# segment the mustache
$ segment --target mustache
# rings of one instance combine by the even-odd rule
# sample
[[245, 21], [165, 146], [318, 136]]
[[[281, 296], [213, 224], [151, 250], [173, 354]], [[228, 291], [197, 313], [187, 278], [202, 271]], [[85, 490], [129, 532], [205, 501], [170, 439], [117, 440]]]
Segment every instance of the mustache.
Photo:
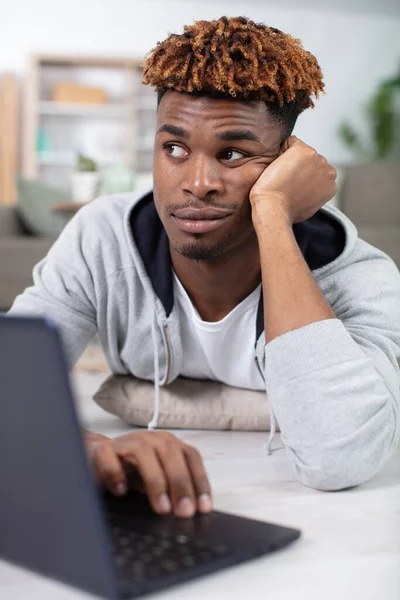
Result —
[[167, 214], [172, 215], [179, 210], [188, 209], [192, 209], [199, 210], [204, 209], [211, 208], [234, 211], [240, 208], [240, 202], [229, 202], [229, 204], [224, 204], [218, 203], [215, 199], [211, 197], [204, 202], [199, 202], [198, 199], [189, 200], [184, 203], [176, 204], [166, 204], [166, 210]]

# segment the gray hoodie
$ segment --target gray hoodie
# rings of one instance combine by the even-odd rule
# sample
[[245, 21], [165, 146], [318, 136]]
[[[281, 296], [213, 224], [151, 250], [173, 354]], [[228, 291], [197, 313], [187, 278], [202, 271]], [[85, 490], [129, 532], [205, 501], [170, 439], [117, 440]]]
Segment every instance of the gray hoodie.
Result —
[[[262, 297], [254, 327], [254, 356], [263, 374], [272, 413], [279, 422], [283, 441], [296, 478], [305, 485], [323, 490], [338, 490], [365, 482], [379, 470], [392, 454], [399, 438], [400, 408], [400, 274], [394, 263], [387, 255], [358, 238], [355, 226], [336, 208], [325, 206], [309, 220], [293, 226], [296, 240], [311, 271], [337, 318], [317, 322], [287, 333], [265, 344]], [[158, 386], [169, 383], [179, 376], [184, 352], [179, 333], [179, 316], [174, 308], [172, 271], [167, 236], [155, 210], [152, 195], [126, 194], [100, 198], [80, 210], [66, 227], [45, 258], [34, 268], [34, 285], [18, 296], [9, 314], [34, 314], [54, 317], [60, 328], [71, 367], [97, 332], [112, 371], [118, 374], [129, 374], [155, 382], [157, 404]]]

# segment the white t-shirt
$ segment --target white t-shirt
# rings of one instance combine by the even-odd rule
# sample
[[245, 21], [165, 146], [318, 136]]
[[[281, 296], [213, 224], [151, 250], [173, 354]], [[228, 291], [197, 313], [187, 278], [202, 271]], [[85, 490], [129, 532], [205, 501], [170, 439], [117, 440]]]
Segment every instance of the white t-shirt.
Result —
[[265, 390], [265, 385], [255, 362], [255, 329], [256, 317], [260, 295], [261, 284], [226, 316], [218, 322], [209, 322], [203, 321], [191, 301], [184, 287], [174, 272], [174, 294], [175, 302], [180, 314], [180, 329], [183, 351], [183, 365], [180, 375], [191, 378], [215, 380], [231, 386], [254, 390]]

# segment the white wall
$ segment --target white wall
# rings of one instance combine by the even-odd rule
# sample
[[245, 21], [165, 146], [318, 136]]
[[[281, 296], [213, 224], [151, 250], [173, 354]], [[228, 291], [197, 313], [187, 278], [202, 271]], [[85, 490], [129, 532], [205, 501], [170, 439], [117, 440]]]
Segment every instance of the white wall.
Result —
[[301, 39], [305, 47], [317, 56], [325, 76], [326, 95], [319, 100], [315, 109], [307, 111], [300, 117], [295, 133], [306, 142], [314, 146], [334, 164], [350, 161], [351, 156], [337, 138], [336, 129], [342, 118], [347, 117], [363, 127], [362, 105], [368, 98], [379, 80], [394, 74], [399, 67], [400, 57], [400, 15], [389, 11], [379, 13], [379, 2], [375, 2], [373, 12], [330, 9], [328, 0], [320, 0], [320, 4], [326, 8], [298, 8], [299, 2], [294, 2], [294, 8], [277, 8], [277, 2], [249, 0], [245, 3], [233, 0], [195, 1], [183, 0], [34, 0], [15, 0], [2, 7], [0, 29], [0, 70], [15, 70], [23, 77], [30, 52], [80, 53], [142, 56], [170, 32], [181, 32], [183, 24], [189, 24], [195, 19], [217, 18], [223, 14], [230, 16], [241, 14], [276, 27]]

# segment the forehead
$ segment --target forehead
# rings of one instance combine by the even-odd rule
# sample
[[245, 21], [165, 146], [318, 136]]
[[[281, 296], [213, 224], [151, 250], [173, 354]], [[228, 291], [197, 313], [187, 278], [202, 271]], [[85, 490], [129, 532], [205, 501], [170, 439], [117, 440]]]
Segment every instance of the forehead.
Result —
[[278, 127], [269, 114], [264, 103], [260, 101], [239, 101], [235, 100], [192, 96], [188, 94], [173, 92], [167, 92], [161, 100], [157, 115], [157, 127], [166, 123], [170, 124], [179, 125], [188, 131], [197, 128], [216, 130], [228, 128], [243, 128], [254, 130], [259, 136], [263, 132], [271, 134], [271, 130], [276, 130]]

